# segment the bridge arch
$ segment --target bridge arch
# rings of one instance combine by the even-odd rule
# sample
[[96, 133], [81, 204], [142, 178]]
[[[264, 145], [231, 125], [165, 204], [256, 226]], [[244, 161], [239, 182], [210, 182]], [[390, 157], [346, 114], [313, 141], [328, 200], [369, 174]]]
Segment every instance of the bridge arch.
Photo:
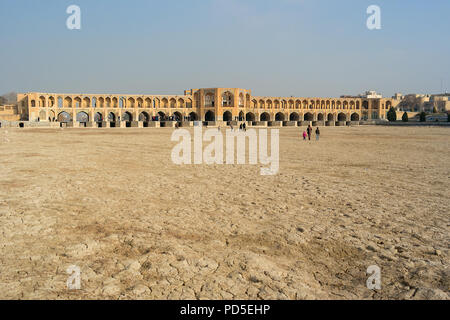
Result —
[[103, 121], [103, 117], [102, 113], [98, 112], [97, 111], [94, 115], [94, 122], [97, 122], [98, 123]]
[[335, 117], [334, 114], [330, 113], [329, 113], [327, 117], [327, 120], [330, 121], [335, 121]]
[[173, 118], [174, 116], [175, 121], [182, 121], [183, 119], [183, 117], [181, 113], [177, 111], [173, 113]]
[[128, 111], [124, 113], [123, 112], [121, 120], [125, 122], [126, 123], [126, 127], [131, 127], [131, 124], [133, 120], [133, 115], [129, 112]]
[[298, 113], [296, 112], [294, 112], [290, 114], [289, 120], [292, 121], [299, 121], [300, 119], [300, 117]]
[[58, 119], [57, 117], [58, 122], [65, 123], [71, 122], [72, 120], [72, 118], [70, 114], [64, 111], [58, 114]]
[[205, 113], [205, 121], [212, 122], [216, 121], [215, 120], [215, 113], [212, 111], [210, 110]]
[[275, 115], [275, 121], [284, 121], [285, 119], [285, 115], [283, 113], [279, 112]]
[[229, 111], [225, 111], [223, 114], [223, 121], [232, 121], [232, 113]]
[[76, 117], [76, 121], [81, 123], [85, 123], [89, 122], [89, 115], [85, 112], [80, 112], [78, 113], [77, 113]]
[[305, 114], [304, 117], [304, 121], [314, 121], [314, 115], [311, 113], [309, 112]]
[[145, 123], [145, 122], [149, 122], [150, 121], [150, 117], [148, 113], [144, 111], [145, 112], [141, 112], [139, 115], [139, 121], [141, 121]]
[[164, 112], [160, 111], [158, 113], [159, 121], [165, 121], [166, 119], [166, 114]]
[[116, 122], [116, 116], [114, 112], [110, 112], [108, 115], [108, 121], [111, 122]]
[[255, 117], [254, 113], [250, 112], [249, 111], [246, 115], [246, 121], [250, 121], [254, 122], [255, 121]]
[[319, 113], [317, 116], [317, 121], [324, 121], [324, 114], [323, 113]]
[[260, 117], [260, 121], [270, 121], [271, 119], [270, 114], [266, 112], [265, 112], [261, 114]]
[[347, 121], [347, 115], [344, 113], [339, 113], [338, 116], [338, 121]]
[[192, 111], [189, 115], [189, 121], [198, 121], [198, 117], [197, 113], [193, 112]]

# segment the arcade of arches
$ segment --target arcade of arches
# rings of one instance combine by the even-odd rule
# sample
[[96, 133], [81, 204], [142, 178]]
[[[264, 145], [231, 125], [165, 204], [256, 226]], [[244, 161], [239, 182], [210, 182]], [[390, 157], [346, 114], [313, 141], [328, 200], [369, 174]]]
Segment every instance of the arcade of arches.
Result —
[[148, 123], [152, 121], [206, 121], [213, 122], [222, 121], [226, 122], [235, 121], [263, 122], [278, 121], [283, 122], [306, 121], [329, 122], [354, 121], [378, 119], [385, 119], [387, 111], [393, 104], [393, 100], [384, 98], [313, 98], [291, 97], [270, 97], [252, 96], [250, 90], [235, 88], [213, 88], [209, 89], [195, 89], [185, 90], [184, 95], [108, 95], [96, 94], [90, 95], [82, 94], [30, 93], [18, 94], [18, 104], [26, 114], [29, 121], [50, 121], [86, 123], [108, 121], [113, 123], [118, 122], [125, 122], [130, 125], [133, 121]]

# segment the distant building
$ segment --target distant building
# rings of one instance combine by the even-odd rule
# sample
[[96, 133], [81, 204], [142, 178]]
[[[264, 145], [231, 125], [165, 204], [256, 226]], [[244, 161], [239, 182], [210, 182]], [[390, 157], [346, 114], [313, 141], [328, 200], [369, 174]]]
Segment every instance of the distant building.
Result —
[[15, 121], [17, 121], [22, 120], [21, 115], [19, 109], [17, 105], [0, 105], [0, 120]]
[[430, 113], [435, 110], [438, 112], [446, 112], [450, 111], [450, 94], [446, 93], [442, 94], [436, 94], [432, 95], [428, 94], [409, 94], [403, 97], [397, 107], [398, 111], [421, 112], [425, 112]]
[[341, 95], [340, 98], [357, 98], [374, 99], [381, 99], [384, 97], [380, 94], [376, 94], [378, 93], [375, 91], [369, 90], [371, 91], [367, 91], [363, 94], [356, 95]]
[[375, 91], [366, 91], [364, 95], [360, 96], [363, 98], [372, 99], [380, 99], [384, 97], [380, 94], [376, 94], [378, 93]]
[[392, 98], [396, 100], [402, 100], [404, 97], [404, 95], [400, 93], [395, 93], [393, 97]]

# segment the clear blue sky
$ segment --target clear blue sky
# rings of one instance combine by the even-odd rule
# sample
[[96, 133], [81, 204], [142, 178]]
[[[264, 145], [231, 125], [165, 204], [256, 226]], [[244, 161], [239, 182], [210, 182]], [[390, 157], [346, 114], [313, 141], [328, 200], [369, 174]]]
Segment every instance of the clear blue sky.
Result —
[[[390, 97], [394, 92], [411, 93], [435, 93], [440, 91], [442, 78], [445, 90], [450, 91], [450, 0], [186, 0], [168, 0], [162, 1], [140, 0], [0, 0], [0, 93], [32, 91], [79, 93], [182, 94], [184, 89], [206, 87], [239, 87], [252, 89], [254, 95], [293, 96], [335, 96], [361, 93], [367, 89], [374, 89]], [[371, 31], [366, 28], [366, 8], [372, 4], [380, 5], [382, 12], [382, 30]], [[80, 5], [82, 12], [82, 29], [78, 31], [66, 29], [66, 8], [72, 4]]]

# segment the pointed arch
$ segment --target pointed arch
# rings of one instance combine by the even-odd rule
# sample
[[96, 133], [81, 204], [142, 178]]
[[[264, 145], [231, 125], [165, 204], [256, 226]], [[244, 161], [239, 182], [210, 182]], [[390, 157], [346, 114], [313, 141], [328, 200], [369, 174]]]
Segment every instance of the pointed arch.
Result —
[[70, 114], [64, 111], [59, 113], [57, 118], [58, 122], [64, 123], [68, 123], [72, 121], [72, 118]]
[[253, 122], [255, 121], [255, 117], [254, 113], [250, 112], [249, 111], [246, 115], [246, 121], [250, 121]]
[[216, 121], [215, 120], [215, 113], [212, 111], [210, 110], [205, 113], [205, 121], [212, 122]]
[[289, 120], [292, 121], [300, 121], [300, 117], [298, 113], [296, 112], [292, 112], [289, 117]]
[[275, 121], [284, 121], [285, 119], [285, 115], [283, 113], [279, 112], [275, 115]]
[[76, 117], [76, 121], [81, 123], [85, 123], [89, 122], [89, 115], [85, 112], [80, 112], [78, 113], [77, 113]]
[[229, 111], [225, 111], [223, 114], [223, 121], [228, 121], [226, 122], [232, 121], [232, 113]]
[[271, 119], [271, 117], [269, 113], [265, 112], [261, 114], [260, 117], [260, 121], [270, 121]]

